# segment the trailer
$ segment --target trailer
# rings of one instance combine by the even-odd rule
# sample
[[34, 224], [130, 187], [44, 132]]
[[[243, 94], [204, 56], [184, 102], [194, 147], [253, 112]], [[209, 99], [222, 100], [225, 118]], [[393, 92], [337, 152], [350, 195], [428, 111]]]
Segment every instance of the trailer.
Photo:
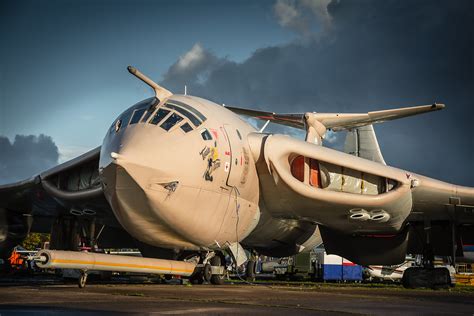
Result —
[[316, 271], [317, 279], [323, 281], [343, 281], [362, 282], [363, 270], [362, 266], [356, 264], [340, 256], [336, 255], [328, 254], [324, 251], [317, 251], [316, 254]]

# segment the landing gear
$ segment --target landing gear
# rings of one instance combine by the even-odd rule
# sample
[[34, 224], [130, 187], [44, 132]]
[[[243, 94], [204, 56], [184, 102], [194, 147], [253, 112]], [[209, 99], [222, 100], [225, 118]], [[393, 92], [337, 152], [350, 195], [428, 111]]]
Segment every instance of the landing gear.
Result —
[[210, 283], [216, 285], [220, 285], [224, 284], [225, 278], [225, 266], [221, 263], [225, 262], [223, 255], [221, 253], [217, 253], [211, 252], [205, 256], [201, 256], [200, 263], [196, 266], [195, 271], [190, 277], [189, 279], [192, 284], [197, 284]]
[[[431, 240], [431, 225], [430, 221], [425, 221], [424, 226], [425, 238], [425, 242], [423, 246], [423, 253], [421, 259], [421, 266], [417, 266], [408, 268], [403, 272], [402, 283], [405, 288], [418, 288], [422, 287], [435, 289], [448, 288], [452, 285], [450, 271], [445, 267], [434, 267], [434, 255], [433, 246]], [[454, 224], [452, 236], [453, 250], [452, 262], [454, 266], [456, 241], [454, 231]]]
[[246, 267], [245, 274], [247, 281], [251, 282], [255, 281], [256, 277], [257, 266], [257, 262], [258, 254], [254, 251], [252, 250], [250, 254], [250, 258], [248, 259]]
[[[212, 284], [217, 285], [223, 285], [225, 281], [225, 274], [223, 273], [221, 274], [212, 274], [210, 281]], [[210, 259], [210, 264], [212, 267], [216, 267], [220, 268], [221, 266], [223, 269], [222, 261], [222, 257], [218, 255], [217, 255]]]
[[212, 275], [212, 268], [210, 264], [208, 263], [206, 263], [203, 268], [202, 272], [202, 276], [205, 282], [209, 283], [211, 281]]
[[451, 285], [451, 279], [449, 271], [447, 268], [409, 267], [411, 268], [406, 269], [403, 275], [402, 283], [405, 288], [416, 288], [423, 287], [436, 289], [447, 288]]
[[86, 271], [81, 271], [81, 274], [79, 278], [78, 279], [78, 287], [80, 288], [84, 288], [86, 285], [88, 275]]
[[246, 279], [251, 282], [255, 281], [256, 275], [256, 261], [254, 260], [248, 260], [246, 268]]

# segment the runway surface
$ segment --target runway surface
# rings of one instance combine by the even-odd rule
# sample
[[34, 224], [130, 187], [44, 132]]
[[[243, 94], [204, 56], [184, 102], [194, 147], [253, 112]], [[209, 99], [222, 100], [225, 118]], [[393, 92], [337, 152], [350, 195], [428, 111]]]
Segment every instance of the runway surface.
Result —
[[147, 313], [171, 315], [180, 314], [241, 314], [304, 315], [308, 314], [325, 315], [345, 314], [350, 315], [366, 315], [370, 314], [387, 315], [474, 315], [474, 292], [458, 290], [406, 290], [400, 287], [378, 287], [317, 284], [310, 285], [284, 284], [265, 285], [227, 284], [222, 286], [200, 285], [142, 284], [88, 284], [86, 288], [80, 289], [74, 284], [63, 284], [43, 282], [33, 285], [25, 283], [14, 284], [3, 281], [0, 285], [0, 315], [55, 315], [70, 312], [76, 314], [98, 314], [102, 315], [124, 313], [133, 313], [142, 314]]

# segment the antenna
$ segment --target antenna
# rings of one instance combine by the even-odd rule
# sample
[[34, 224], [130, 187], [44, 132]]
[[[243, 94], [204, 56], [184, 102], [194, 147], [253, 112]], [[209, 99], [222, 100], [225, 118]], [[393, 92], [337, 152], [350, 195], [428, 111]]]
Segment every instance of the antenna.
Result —
[[173, 95], [171, 92], [164, 88], [160, 86], [148, 77], [135, 68], [131, 66], [126, 67], [130, 73], [154, 89], [156, 97], [160, 100], [167, 98]]
[[269, 124], [270, 122], [270, 120], [267, 120], [263, 127], [259, 130], [260, 133], [264, 133], [263, 132]]

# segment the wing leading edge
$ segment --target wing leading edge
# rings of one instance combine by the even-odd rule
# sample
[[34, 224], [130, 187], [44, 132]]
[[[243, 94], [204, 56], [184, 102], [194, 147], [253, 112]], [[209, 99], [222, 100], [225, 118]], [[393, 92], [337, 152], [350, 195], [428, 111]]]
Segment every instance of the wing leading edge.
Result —
[[261, 111], [243, 108], [228, 106], [225, 107], [237, 114], [248, 116], [263, 120], [268, 120], [275, 123], [296, 128], [305, 129], [305, 115], [311, 115], [316, 120], [323, 124], [327, 128], [335, 131], [346, 130], [368, 125], [374, 124], [434, 111], [443, 109], [446, 105], [442, 104], [434, 103], [435, 104], [385, 110], [366, 112], [368, 113], [319, 113], [315, 112], [299, 113], [291, 113], [283, 114], [272, 112]]

